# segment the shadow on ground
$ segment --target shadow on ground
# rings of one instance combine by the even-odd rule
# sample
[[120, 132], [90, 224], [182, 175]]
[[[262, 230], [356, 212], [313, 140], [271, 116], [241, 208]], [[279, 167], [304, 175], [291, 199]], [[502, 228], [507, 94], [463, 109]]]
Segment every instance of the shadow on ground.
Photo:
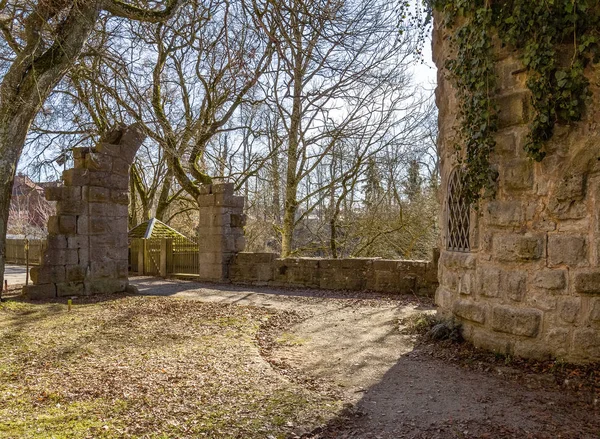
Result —
[[484, 373], [463, 369], [456, 365], [434, 358], [424, 349], [419, 348], [404, 355], [393, 367], [389, 369], [378, 383], [366, 390], [357, 404], [324, 427], [301, 437], [309, 439], [344, 438], [379, 438], [383, 439], [400, 438], [424, 439], [467, 438], [530, 438], [534, 439], [549, 438], [596, 439], [600, 437], [600, 417], [596, 406], [587, 395], [561, 389], [557, 386], [548, 390], [547, 386], [531, 385], [500, 376], [497, 370]]

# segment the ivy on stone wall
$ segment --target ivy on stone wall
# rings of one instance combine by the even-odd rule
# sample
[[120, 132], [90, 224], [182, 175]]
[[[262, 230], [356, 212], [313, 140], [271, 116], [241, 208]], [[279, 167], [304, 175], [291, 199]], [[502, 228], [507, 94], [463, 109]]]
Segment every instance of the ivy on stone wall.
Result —
[[464, 154], [459, 154], [465, 167], [465, 186], [468, 197], [472, 200], [494, 192], [496, 174], [490, 165], [489, 157], [495, 146], [494, 136], [498, 129], [498, 110], [494, 100], [497, 79], [495, 71], [496, 54], [495, 49], [500, 45], [515, 49], [528, 73], [527, 85], [530, 91], [533, 113], [525, 149], [530, 158], [542, 161], [546, 154], [545, 145], [552, 138], [556, 123], [568, 123], [581, 120], [590, 94], [589, 81], [584, 74], [587, 65], [598, 61], [600, 54], [600, 8], [595, 0], [434, 0], [433, 8], [440, 12], [447, 27], [454, 29], [451, 40], [455, 53], [454, 58], [449, 60], [446, 66], [458, 90], [461, 121], [459, 133]]

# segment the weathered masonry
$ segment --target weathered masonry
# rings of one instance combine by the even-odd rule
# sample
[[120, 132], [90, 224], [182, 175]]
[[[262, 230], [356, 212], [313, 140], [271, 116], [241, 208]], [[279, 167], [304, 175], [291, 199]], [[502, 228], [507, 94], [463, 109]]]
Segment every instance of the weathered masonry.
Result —
[[40, 266], [31, 268], [31, 276], [34, 284], [25, 289], [29, 298], [49, 298], [66, 296], [121, 292], [126, 290], [128, 285], [128, 245], [127, 230], [129, 175], [130, 166], [145, 137], [141, 130], [134, 125], [113, 131], [105, 141], [92, 148], [77, 148], [73, 151], [75, 166], [63, 173], [64, 186], [46, 188], [46, 199], [57, 202], [57, 214], [49, 218], [47, 246]]
[[409, 261], [366, 259], [280, 258], [274, 253], [243, 253], [245, 243], [243, 232], [246, 218], [243, 214], [244, 198], [234, 195], [234, 186], [230, 183], [224, 183], [204, 186], [198, 200], [201, 211], [198, 235], [200, 245], [199, 266], [200, 280], [221, 281], [245, 284], [329, 289], [368, 290], [395, 293], [412, 293], [432, 296], [437, 286], [437, 253], [432, 261]]
[[496, 198], [481, 201], [478, 210], [472, 210], [461, 196], [460, 171], [456, 164], [454, 129], [457, 125], [458, 103], [452, 86], [443, 67], [451, 52], [445, 30], [436, 27], [434, 41], [434, 59], [439, 68], [437, 98], [439, 110], [441, 168], [444, 206], [441, 218], [443, 232], [439, 265], [440, 284], [435, 299], [443, 314], [455, 316], [464, 324], [464, 336], [478, 346], [520, 356], [540, 358], [552, 356], [576, 362], [600, 360], [600, 124], [600, 69], [591, 67], [588, 71], [595, 103], [590, 105], [584, 121], [570, 126], [558, 126], [545, 159], [538, 164], [527, 158], [523, 149], [530, 116], [530, 98], [523, 67], [514, 55], [506, 50], [498, 50], [497, 70], [498, 78], [497, 100], [500, 110], [500, 130], [497, 135], [497, 145], [491, 160], [499, 174]]

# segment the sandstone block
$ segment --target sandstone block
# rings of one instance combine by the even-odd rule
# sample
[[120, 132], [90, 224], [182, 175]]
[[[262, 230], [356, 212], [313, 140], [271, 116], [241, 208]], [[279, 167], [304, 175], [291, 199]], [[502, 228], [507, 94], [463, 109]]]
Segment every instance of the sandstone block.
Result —
[[495, 234], [493, 237], [493, 253], [496, 260], [504, 262], [522, 262], [539, 260], [542, 256], [544, 251], [544, 243], [542, 237], [519, 235], [505, 235]]
[[73, 215], [61, 215], [57, 218], [59, 218], [59, 233], [66, 235], [76, 234], [77, 230], [77, 217]]
[[246, 224], [246, 219], [247, 221], [246, 215], [242, 214], [231, 214], [230, 218], [231, 220], [231, 227], [244, 227]]
[[234, 184], [232, 183], [220, 183], [216, 184], [212, 184], [212, 193], [217, 194], [224, 194], [233, 195], [234, 191]]
[[208, 184], [206, 185], [201, 185], [199, 189], [201, 195], [207, 195], [212, 193], [212, 185]]
[[83, 147], [77, 147], [72, 149], [73, 155], [73, 159], [76, 160], [84, 160], [86, 155], [87, 155], [96, 151], [94, 150], [96, 149], [85, 146]]
[[79, 264], [87, 264], [90, 260], [90, 250], [88, 247], [78, 248], [77, 251]]
[[564, 290], [566, 286], [566, 271], [562, 270], [545, 270], [543, 271], [537, 271], [534, 276], [533, 281], [534, 286], [538, 288], [550, 290]]
[[534, 180], [533, 169], [533, 162], [529, 159], [515, 159], [506, 163], [501, 180], [508, 190], [523, 190], [532, 189]]
[[547, 290], [538, 290], [536, 291], [529, 291], [526, 298], [526, 301], [529, 306], [536, 308], [543, 311], [551, 311], [556, 309], [558, 305], [558, 296], [554, 294]]
[[127, 176], [116, 174], [110, 172], [94, 171], [90, 171], [89, 184], [93, 186], [102, 187], [113, 189], [127, 190], [129, 185], [129, 180]]
[[517, 92], [497, 98], [497, 102], [499, 110], [499, 115], [498, 125], [501, 130], [508, 127], [527, 123], [529, 118], [529, 106], [530, 96], [529, 92]]
[[511, 57], [509, 57], [497, 63], [496, 68], [498, 79], [498, 87], [501, 92], [505, 92], [511, 90], [522, 90], [526, 88], [526, 81], [527, 79], [526, 70], [520, 62]]
[[214, 205], [218, 206], [238, 208], [243, 208], [244, 204], [244, 197], [236, 196], [226, 193], [215, 193], [214, 196]]
[[85, 282], [85, 294], [109, 294], [125, 292], [127, 288], [128, 284], [127, 279], [109, 278], [104, 279], [90, 279]]
[[[198, 206], [201, 207], [205, 207], [214, 206], [216, 205], [215, 196], [214, 194], [207, 194], [203, 195], [198, 196]], [[202, 216], [202, 212], [201, 210], [201, 214]]]
[[110, 202], [111, 198], [111, 190], [105, 187], [89, 186], [86, 192], [84, 189], [84, 197], [88, 202], [97, 203], [106, 203]]
[[509, 133], [502, 132], [504, 133], [498, 133], [495, 137], [496, 145], [493, 151], [498, 154], [502, 154], [508, 156], [514, 156], [517, 149], [517, 144], [515, 136], [513, 132], [507, 132]]
[[90, 172], [86, 169], [72, 168], [74, 169], [69, 169], [63, 172], [62, 176], [65, 186], [87, 186], [90, 182]]
[[58, 214], [67, 215], [75, 215], [75, 216], [84, 214], [86, 210], [87, 205], [80, 200], [63, 200], [57, 202], [56, 206], [56, 210]]
[[575, 273], [574, 278], [574, 288], [575, 292], [582, 294], [600, 294], [600, 271], [592, 271], [590, 272], [581, 272]]
[[57, 296], [59, 297], [78, 296], [84, 294], [84, 286], [83, 282], [64, 282], [56, 284]]
[[549, 264], [553, 266], [563, 265], [576, 266], [588, 265], [587, 252], [587, 241], [584, 237], [576, 236], [551, 234], [548, 238], [548, 252]]
[[600, 330], [589, 328], [585, 328], [574, 331], [573, 342], [573, 355], [577, 357], [594, 360], [600, 359]]
[[348, 258], [344, 259], [340, 259], [341, 263], [343, 269], [361, 270], [365, 270], [371, 267], [370, 261], [366, 259], [356, 258]]
[[85, 168], [90, 170], [110, 172], [112, 169], [112, 157], [105, 154], [88, 154], [85, 159]]
[[121, 138], [120, 143], [122, 150], [123, 154], [123, 158], [128, 161], [132, 162], [139, 148], [144, 141], [146, 137], [140, 125], [135, 123], [126, 128]]
[[547, 332], [547, 336], [545, 338], [545, 342], [551, 349], [554, 354], [554, 356], [563, 357], [568, 354], [569, 342], [570, 331], [565, 328], [552, 328]]
[[235, 256], [236, 263], [241, 264], [256, 264], [273, 263], [277, 256], [275, 253], [260, 253], [244, 252], [240, 252]]
[[453, 312], [456, 316], [461, 318], [483, 324], [485, 321], [486, 316], [486, 312], [485, 305], [476, 303], [469, 301], [461, 300], [454, 303]]
[[47, 226], [48, 232], [51, 235], [57, 236], [61, 236], [61, 234], [59, 224], [59, 217], [55, 215], [53, 215], [48, 218]]
[[34, 284], [47, 284], [59, 282], [63, 282], [65, 279], [65, 267], [61, 265], [57, 266], [42, 265], [40, 266], [35, 266], [31, 267], [30, 272], [31, 279]]
[[570, 323], [574, 323], [581, 309], [581, 298], [566, 298], [561, 301], [559, 308], [559, 312], [560, 318], [566, 322]]
[[121, 205], [127, 205], [128, 207], [129, 202], [129, 198], [128, 191], [111, 189], [110, 201], [113, 203]]
[[435, 293], [435, 303], [439, 308], [439, 312], [445, 314], [451, 310], [453, 305], [453, 299], [454, 297], [453, 292], [444, 287], [445, 286], [440, 285]]
[[199, 254], [199, 261], [200, 265], [201, 265], [210, 264], [208, 265], [217, 264], [222, 264], [224, 260], [223, 254], [220, 252], [207, 252], [201, 251]]
[[[442, 251], [440, 255], [439, 261], [439, 265], [451, 268], [459, 268], [472, 269], [476, 268], [477, 262], [477, 258], [475, 254], [471, 253], [462, 253], [458, 252]], [[374, 264], [379, 261], [375, 260]]]
[[57, 201], [61, 199], [62, 199], [63, 189], [66, 186], [55, 186], [51, 187], [46, 187], [44, 190], [46, 200], [51, 201]]
[[122, 218], [124, 221], [127, 217], [128, 213], [128, 206], [120, 205], [116, 205], [111, 203], [107, 203], [89, 202], [89, 214], [93, 217], [116, 218]]
[[460, 278], [458, 287], [459, 293], [463, 295], [474, 295], [476, 291], [476, 286], [475, 275], [472, 273], [466, 273]]
[[81, 200], [81, 186], [52, 186], [45, 188], [45, 193], [46, 199], [50, 201], [74, 200]]
[[116, 266], [114, 262], [105, 260], [92, 260], [90, 264], [90, 276], [95, 279], [99, 278], [112, 277], [116, 277]]
[[480, 294], [485, 297], [499, 297], [501, 292], [500, 285], [500, 270], [494, 267], [489, 267], [483, 266], [479, 268], [477, 273], [478, 279], [478, 289]]
[[597, 299], [592, 302], [591, 308], [590, 319], [593, 322], [600, 322], [600, 299]]
[[64, 249], [68, 247], [68, 244], [67, 237], [63, 235], [54, 234], [52, 235], [48, 235], [47, 240], [47, 248], [50, 249]]
[[487, 206], [489, 225], [504, 227], [511, 226], [517, 226], [521, 224], [523, 215], [521, 203], [517, 201], [490, 201]]
[[527, 276], [526, 272], [516, 271], [506, 271], [501, 274], [501, 284], [503, 288], [505, 288], [506, 293], [506, 297], [514, 301], [518, 302], [522, 301], [525, 295], [526, 291], [526, 282]]
[[123, 152], [120, 145], [112, 143], [106, 142], [101, 142], [96, 146], [96, 150], [97, 154], [112, 157], [123, 157]]
[[56, 297], [57, 293], [55, 284], [43, 284], [41, 285], [30, 285], [23, 288], [23, 290], [27, 297], [32, 300], [38, 300], [51, 299]]
[[78, 264], [79, 260], [78, 254], [78, 250], [74, 249], [58, 249], [45, 253], [43, 257], [43, 266], [56, 266], [73, 265]]
[[219, 281], [225, 279], [227, 274], [226, 267], [222, 264], [200, 264], [199, 271], [199, 279], [202, 280], [215, 281]]
[[240, 252], [244, 250], [246, 245], [246, 241], [244, 236], [240, 236], [235, 238], [235, 242], [234, 249], [235, 252]]
[[573, 174], [565, 176], [557, 185], [555, 192], [555, 198], [560, 201], [565, 201], [569, 202], [576, 201], [581, 201], [585, 197], [586, 189], [586, 182], [584, 174]]
[[90, 217], [86, 215], [82, 215], [77, 217], [77, 221], [76, 226], [78, 236], [79, 235], [85, 235], [89, 234], [89, 225]]
[[81, 282], [85, 279], [86, 275], [86, 270], [83, 266], [77, 265], [71, 265], [65, 267], [66, 275], [66, 282]]
[[538, 310], [534, 309], [517, 308], [505, 306], [495, 306], [492, 310], [492, 328], [496, 331], [521, 336], [533, 337], [537, 336], [541, 324], [542, 312]]
[[116, 157], [112, 159], [112, 169], [111, 169], [114, 174], [129, 176], [131, 162]]

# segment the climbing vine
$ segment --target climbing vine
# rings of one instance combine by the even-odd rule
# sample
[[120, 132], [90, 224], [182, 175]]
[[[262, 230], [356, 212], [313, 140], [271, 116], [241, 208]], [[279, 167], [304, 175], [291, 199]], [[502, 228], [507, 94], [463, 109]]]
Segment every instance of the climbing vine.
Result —
[[461, 123], [458, 129], [462, 147], [466, 150], [460, 155], [466, 170], [464, 182], [468, 197], [472, 200], [494, 191], [496, 173], [490, 165], [489, 157], [495, 146], [494, 136], [498, 129], [498, 109], [494, 99], [497, 83], [495, 68], [497, 46], [506, 46], [516, 50], [528, 74], [527, 86], [531, 92], [532, 117], [525, 149], [529, 157], [537, 161], [543, 160], [546, 154], [545, 145], [552, 138], [556, 123], [569, 123], [581, 120], [590, 94], [589, 81], [584, 73], [587, 66], [598, 61], [600, 57], [600, 7], [597, 0], [434, 0], [431, 6], [440, 13], [447, 27], [453, 28], [452, 43], [455, 54], [446, 66], [456, 87], [460, 106]]

